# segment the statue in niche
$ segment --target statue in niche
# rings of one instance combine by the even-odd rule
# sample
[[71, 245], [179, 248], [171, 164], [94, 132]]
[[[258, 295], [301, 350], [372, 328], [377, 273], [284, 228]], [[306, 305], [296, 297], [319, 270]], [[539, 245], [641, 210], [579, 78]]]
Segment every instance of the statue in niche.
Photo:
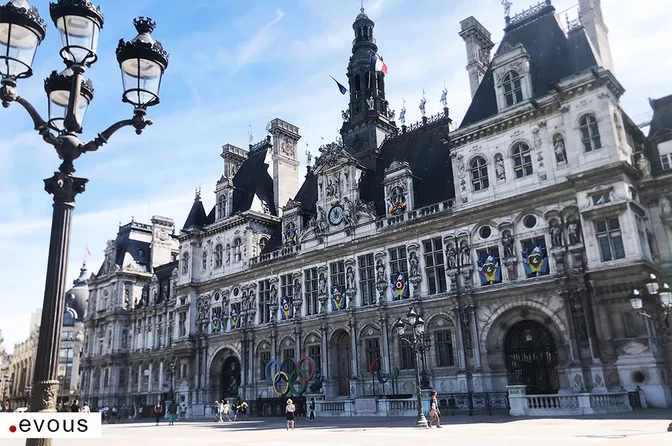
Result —
[[577, 221], [576, 217], [571, 217], [567, 224], [567, 230], [569, 238], [570, 245], [575, 245], [581, 243], [581, 238], [579, 222]]
[[270, 292], [270, 301], [272, 302], [276, 302], [278, 297], [278, 293], [277, 288], [275, 285], [271, 285]]
[[231, 259], [231, 249], [230, 244], [227, 244], [226, 249], [226, 263], [229, 264]]
[[357, 217], [357, 212], [355, 204], [347, 197], [344, 197], [343, 200], [344, 204], [343, 209], [344, 211], [343, 216], [343, 220], [346, 226], [352, 226], [356, 223]]
[[385, 268], [384, 264], [382, 260], [378, 260], [376, 264], [376, 282], [379, 283], [386, 283], [385, 272]]
[[324, 295], [328, 294], [327, 293], [327, 282], [326, 277], [324, 273], [320, 273], [318, 281], [319, 283], [318, 288], [319, 286], [319, 294]]
[[296, 278], [294, 281], [293, 286], [293, 295], [295, 298], [300, 300], [301, 296], [301, 292], [302, 288], [300, 279]]
[[637, 167], [640, 172], [643, 176], [645, 178], [651, 178], [651, 167], [650, 163], [646, 157], [643, 153], [640, 153], [639, 159], [638, 159], [637, 163]]
[[562, 247], [562, 228], [558, 222], [555, 219], [550, 226], [549, 231], [551, 238], [551, 244], [553, 248]]
[[157, 292], [156, 288], [153, 292], [152, 304], [156, 304], [158, 300]]
[[463, 240], [460, 245], [460, 258], [461, 264], [462, 266], [466, 266], [471, 265], [472, 260], [471, 257], [471, 249], [467, 241]]
[[514, 248], [514, 244], [515, 240], [510, 231], [504, 231], [502, 239], [502, 243], [504, 254], [504, 258], [513, 258], [515, 255]]
[[348, 122], [350, 119], [350, 114], [349, 110], [342, 110], [342, 118], [344, 122]]
[[125, 309], [129, 309], [130, 305], [130, 292], [127, 288], [124, 293], [124, 297], [123, 308]]
[[328, 179], [327, 188], [326, 187], [327, 197], [336, 197], [339, 195], [340, 187], [340, 180], [337, 174], [333, 179]]
[[556, 157], [556, 162], [559, 163], [567, 162], [567, 158], [564, 137], [560, 134], [556, 134], [553, 139], [554, 152]]
[[415, 277], [419, 276], [419, 262], [417, 254], [415, 252], [411, 252], [410, 255], [409, 259], [410, 267], [410, 277]]
[[367, 100], [368, 109], [369, 111], [373, 111], [375, 108], [375, 103], [373, 95], [371, 95]]
[[354, 270], [352, 266], [348, 266], [346, 274], [346, 288], [347, 290], [351, 290], [355, 289], [355, 275]]
[[448, 92], [446, 88], [444, 86], [440, 100], [440, 101], [443, 106], [443, 108], [447, 108], [447, 94]]
[[455, 247], [452, 243], [448, 245], [446, 254], [447, 260], [447, 265], [449, 269], [452, 269], [457, 268], [457, 252]]
[[256, 294], [254, 290], [250, 290], [249, 295], [249, 307], [250, 309], [254, 309], [256, 305]]
[[495, 167], [497, 178], [500, 181], [504, 181], [506, 178], [505, 173], [505, 169], [503, 157], [501, 154], [497, 154], [495, 158]]
[[402, 125], [403, 126], [405, 126], [406, 122], [405, 116], [406, 112], [406, 110], [405, 106], [403, 106], [400, 112], [399, 118]]

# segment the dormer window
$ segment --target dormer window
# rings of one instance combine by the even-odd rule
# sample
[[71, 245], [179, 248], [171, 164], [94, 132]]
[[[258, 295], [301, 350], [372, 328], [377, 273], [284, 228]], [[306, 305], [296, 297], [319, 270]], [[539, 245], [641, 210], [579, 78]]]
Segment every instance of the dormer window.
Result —
[[226, 217], [226, 206], [227, 200], [225, 195], [220, 195], [217, 205], [217, 214], [219, 219], [222, 219]]
[[242, 246], [242, 242], [240, 238], [236, 238], [233, 243], [232, 249], [233, 251], [233, 258], [234, 262], [238, 262], [242, 260], [242, 252], [241, 248]]
[[390, 197], [388, 208], [388, 214], [393, 215], [398, 215], [404, 213], [407, 209], [407, 200], [406, 195], [402, 187], [396, 185], [392, 190]]
[[517, 104], [523, 101], [523, 95], [520, 74], [517, 72], [512, 70], [505, 75], [503, 79], [502, 86], [504, 91], [504, 95], [507, 107]]
[[484, 158], [479, 156], [473, 159], [470, 164], [471, 173], [473, 189], [475, 191], [479, 191], [487, 189], [489, 186], [489, 180], [488, 176], [487, 163]]
[[264, 237], [262, 237], [259, 241], [259, 252], [262, 253], [266, 247], [267, 243], [268, 243], [268, 239]]

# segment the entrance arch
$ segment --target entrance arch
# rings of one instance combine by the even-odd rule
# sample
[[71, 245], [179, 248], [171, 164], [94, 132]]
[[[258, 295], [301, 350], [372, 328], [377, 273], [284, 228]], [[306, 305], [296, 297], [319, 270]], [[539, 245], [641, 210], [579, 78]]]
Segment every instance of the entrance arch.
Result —
[[241, 367], [239, 359], [235, 356], [230, 356], [223, 362], [220, 373], [220, 398], [234, 398], [238, 396], [238, 391], [241, 381]]
[[350, 394], [349, 387], [349, 380], [352, 374], [351, 365], [352, 354], [351, 347], [351, 339], [349, 334], [346, 330], [341, 330], [332, 336], [332, 345], [331, 375], [338, 384], [338, 396], [347, 396]]
[[558, 354], [554, 337], [548, 328], [539, 322], [531, 320], [524, 320], [512, 326], [506, 336], [505, 343], [505, 358], [509, 384], [518, 384], [527, 385], [527, 394], [556, 394], [559, 389], [559, 383], [557, 370]]

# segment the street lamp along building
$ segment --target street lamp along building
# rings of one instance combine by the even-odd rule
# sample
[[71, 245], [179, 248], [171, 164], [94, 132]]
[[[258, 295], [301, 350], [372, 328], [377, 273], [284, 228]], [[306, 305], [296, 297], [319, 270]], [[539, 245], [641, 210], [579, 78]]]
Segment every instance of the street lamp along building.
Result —
[[[106, 405], [158, 400], [167, 388], [166, 373], [170, 360], [176, 357], [175, 390], [189, 417], [208, 415], [213, 400], [241, 398], [251, 402], [258, 414], [268, 414], [284, 389], [318, 399], [324, 414], [377, 414], [382, 405], [369, 403], [384, 394], [411, 401], [394, 407], [414, 407], [416, 355], [394, 335], [394, 322], [405, 315], [411, 303], [425, 321], [422, 375], [443, 401], [467, 401], [466, 395], [506, 392], [507, 386], [523, 384], [532, 395], [606, 395], [626, 389], [656, 408], [670, 406], [670, 349], [657, 348], [663, 327], [634, 317], [627, 297], [633, 283], [642, 283], [651, 271], [669, 277], [672, 254], [667, 243], [672, 177], [665, 161], [672, 144], [670, 97], [652, 101], [654, 115], [648, 139], [619, 106], [623, 91], [611, 64], [606, 27], [598, 0], [580, 0], [580, 23], [562, 23], [548, 0], [505, 20], [505, 34], [495, 53], [489, 32], [472, 16], [461, 22], [473, 100], [460, 126], [455, 130], [446, 103], [436, 116], [425, 116], [426, 98], [422, 102], [423, 120], [407, 126], [405, 107], [398, 126], [386, 98], [385, 73], [373, 70], [371, 60], [378, 55], [373, 22], [363, 9], [353, 24], [355, 38], [348, 67], [349, 101], [339, 139], [324, 146], [299, 187], [297, 148], [299, 127], [277, 118], [269, 123], [267, 137], [243, 150], [229, 143], [223, 146], [223, 175], [216, 184], [215, 206], [207, 213], [199, 193], [178, 236], [178, 263], [169, 263], [162, 278], [156, 265], [131, 287], [118, 284], [138, 263], [110, 262], [116, 278], [105, 279], [110, 269], [100, 269], [89, 302], [96, 308], [87, 321], [88, 357], [83, 379], [88, 399]], [[164, 282], [171, 288], [166, 299], [152, 299]], [[112, 253], [123, 235], [105, 251]]]

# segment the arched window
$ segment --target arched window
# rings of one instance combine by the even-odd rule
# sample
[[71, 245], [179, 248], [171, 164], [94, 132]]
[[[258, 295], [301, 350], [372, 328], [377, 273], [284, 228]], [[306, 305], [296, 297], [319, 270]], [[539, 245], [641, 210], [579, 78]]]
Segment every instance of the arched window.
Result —
[[74, 326], [75, 319], [74, 312], [72, 309], [68, 308], [65, 312], [63, 320], [63, 326], [70, 327]]
[[480, 156], [473, 159], [470, 164], [472, 183], [474, 191], [480, 191], [488, 188], [489, 186], [488, 172], [487, 167], [487, 163], [484, 158]]
[[207, 268], [207, 264], [208, 256], [207, 251], [204, 250], [202, 256], [202, 269], [205, 271]]
[[512, 150], [512, 155], [514, 163], [514, 170], [517, 178], [522, 178], [526, 176], [532, 175], [533, 171], [531, 154], [529, 146], [525, 143], [520, 142], [515, 145]]
[[504, 76], [502, 86], [503, 84], [504, 94], [507, 106], [511, 106], [515, 104], [519, 103], [523, 101], [523, 94], [522, 92], [520, 75], [515, 71], [510, 71]]
[[407, 200], [406, 195], [403, 188], [399, 186], [395, 186], [391, 191], [389, 200], [388, 209], [388, 215], [398, 215], [406, 212], [407, 208]]
[[232, 245], [233, 253], [233, 258], [234, 262], [238, 262], [242, 260], [242, 252], [241, 250], [242, 242], [240, 238], [236, 238], [233, 242], [233, 247]]
[[267, 244], [268, 240], [267, 238], [263, 237], [259, 240], [259, 253], [261, 254], [264, 250]]
[[221, 219], [226, 217], [226, 197], [225, 195], [221, 195], [218, 200], [217, 209], [218, 218]]
[[187, 274], [189, 270], [189, 253], [187, 252], [185, 252], [182, 257], [182, 272], [183, 274]]
[[219, 268], [222, 267], [223, 261], [223, 248], [221, 244], [217, 244], [215, 248], [214, 254], [215, 260], [215, 268]]
[[602, 148], [600, 135], [596, 118], [593, 114], [586, 114], [580, 120], [580, 130], [585, 152], [590, 152]]

